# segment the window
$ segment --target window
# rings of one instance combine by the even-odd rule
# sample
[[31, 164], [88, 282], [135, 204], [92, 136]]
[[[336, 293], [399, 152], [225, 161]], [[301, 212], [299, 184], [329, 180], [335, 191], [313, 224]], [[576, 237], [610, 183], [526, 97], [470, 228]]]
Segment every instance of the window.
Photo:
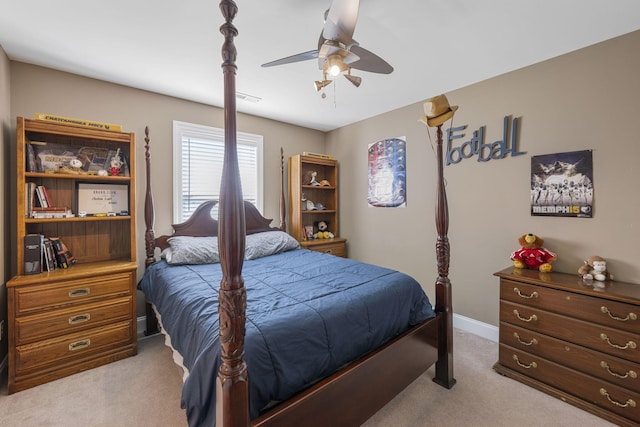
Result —
[[[200, 204], [207, 200], [219, 200], [224, 151], [224, 130], [216, 128], [177, 121], [173, 121], [174, 167], [174, 223], [184, 222]], [[263, 136], [238, 132], [237, 137], [237, 148], [242, 187], [244, 199], [251, 202], [262, 212], [263, 208], [263, 185], [262, 168]]]

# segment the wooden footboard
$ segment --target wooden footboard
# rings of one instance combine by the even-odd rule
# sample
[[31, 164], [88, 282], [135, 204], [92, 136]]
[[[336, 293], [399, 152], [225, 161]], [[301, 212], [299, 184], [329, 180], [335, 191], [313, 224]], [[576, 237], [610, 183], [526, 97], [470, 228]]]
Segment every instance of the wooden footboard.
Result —
[[360, 360], [347, 366], [324, 380], [289, 400], [271, 409], [252, 422], [253, 427], [280, 427], [317, 426], [350, 427], [360, 425], [378, 411], [438, 360], [438, 332], [443, 315], [439, 315], [414, 327], [397, 338]]

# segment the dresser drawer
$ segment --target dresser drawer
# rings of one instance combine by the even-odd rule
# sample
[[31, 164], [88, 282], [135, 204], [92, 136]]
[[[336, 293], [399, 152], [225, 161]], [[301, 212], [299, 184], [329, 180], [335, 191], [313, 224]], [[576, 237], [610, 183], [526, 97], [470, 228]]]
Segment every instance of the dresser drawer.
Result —
[[319, 252], [330, 254], [341, 257], [346, 257], [346, 244], [343, 242], [336, 242], [338, 243], [317, 244], [310, 246], [302, 246], [308, 249]]
[[125, 297], [92, 304], [88, 304], [77, 308], [59, 310], [17, 318], [15, 332], [16, 346], [56, 336], [68, 334], [121, 320], [131, 319], [133, 314], [132, 297]]
[[588, 374], [619, 385], [640, 393], [640, 365], [617, 357], [564, 341], [502, 322], [500, 326], [500, 342], [509, 346], [547, 359]]
[[640, 306], [564, 291], [503, 279], [500, 282], [500, 298], [521, 304], [540, 308], [560, 314], [625, 330], [631, 332], [640, 334]]
[[568, 393], [635, 422], [640, 422], [640, 393], [635, 392], [608, 382], [560, 365], [540, 357], [501, 344], [499, 350], [499, 361], [501, 365], [521, 373], [534, 379]]
[[111, 297], [131, 295], [134, 282], [133, 273], [119, 273], [121, 274], [104, 275], [97, 278], [56, 282], [39, 285], [19, 287], [15, 289], [15, 313], [16, 317], [27, 314], [59, 307], [83, 304], [107, 297]]
[[133, 329], [131, 321], [127, 321], [85, 331], [20, 346], [16, 347], [15, 371], [17, 376], [34, 370], [47, 368], [47, 366], [60, 364], [82, 358], [128, 344], [133, 341]]
[[533, 331], [577, 344], [606, 353], [611, 354], [636, 363], [640, 362], [640, 336], [629, 332], [603, 326], [545, 311], [538, 308], [523, 305], [501, 300], [500, 305], [500, 320]]

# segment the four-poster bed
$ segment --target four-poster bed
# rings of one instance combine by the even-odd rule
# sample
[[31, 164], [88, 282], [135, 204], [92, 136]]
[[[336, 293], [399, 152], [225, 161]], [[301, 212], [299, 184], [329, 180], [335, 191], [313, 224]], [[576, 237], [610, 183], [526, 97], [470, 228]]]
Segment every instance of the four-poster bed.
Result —
[[[190, 364], [190, 377], [195, 381], [215, 367], [216, 385], [200, 382], [183, 390], [183, 406], [188, 397], [187, 412], [191, 425], [205, 425], [214, 421], [203, 412], [213, 412], [217, 426], [279, 426], [316, 425], [351, 426], [360, 425], [432, 365], [436, 365], [435, 382], [448, 388], [453, 387], [451, 296], [448, 274], [449, 248], [446, 234], [448, 218], [442, 173], [441, 130], [438, 126], [438, 198], [436, 220], [438, 232], [436, 297], [435, 314], [415, 280], [401, 273], [295, 247], [250, 204], [243, 201], [236, 154], [235, 89], [235, 48], [233, 40], [238, 33], [232, 22], [238, 10], [234, 0], [222, 0], [219, 6], [226, 21], [221, 28], [225, 41], [222, 49], [225, 92], [225, 156], [217, 222], [211, 218], [210, 210], [216, 203], [206, 202], [184, 223], [175, 225], [172, 236], [155, 237], [153, 231], [154, 214], [150, 183], [149, 133], [146, 128], [147, 188], [145, 202], [147, 268], [140, 287], [159, 314], [163, 328], [179, 331], [167, 338], [182, 349], [185, 365]], [[168, 265], [167, 259], [156, 261], [155, 248], [172, 251], [177, 236], [199, 237], [214, 236], [220, 263], [214, 274], [211, 264]], [[319, 336], [334, 336], [330, 329], [329, 313], [338, 313], [338, 325], [363, 324], [364, 330], [375, 329], [371, 334], [355, 331], [352, 336], [335, 336], [336, 341], [321, 342], [332, 351], [324, 360], [336, 359], [322, 377], [307, 377], [300, 366], [288, 362], [288, 356], [312, 359], [320, 353], [307, 349], [300, 339], [317, 341]], [[295, 294], [286, 301], [303, 300], [304, 314], [299, 320], [277, 318], [275, 327], [262, 321], [267, 315], [255, 312], [254, 305], [271, 304], [268, 314], [287, 302], [266, 300], [265, 289], [255, 287], [262, 282], [284, 294], [286, 282]], [[334, 293], [318, 286], [327, 276], [333, 288], [347, 288], [349, 307], [337, 308], [321, 299]], [[388, 294], [358, 293], [366, 287], [356, 280], [376, 283], [396, 294], [405, 288], [417, 298], [410, 302], [405, 294], [395, 303], [390, 301]], [[208, 291], [210, 296], [194, 309], [195, 315], [182, 306], [172, 307], [186, 295], [199, 292], [192, 289]], [[215, 334], [190, 342], [188, 337], [208, 328], [194, 322], [203, 312], [215, 310], [215, 320], [208, 316]], [[365, 336], [364, 353], [344, 355], [337, 353], [346, 341]], [[258, 245], [265, 245], [265, 234], [270, 242], [275, 235], [283, 239], [272, 253], [263, 251], [253, 260], [248, 255]], [[317, 314], [322, 320], [304, 332], [294, 332], [292, 327]], [[304, 377], [304, 387], [278, 393], [297, 381], [284, 379], [292, 371]], [[277, 369], [273, 379], [257, 370], [267, 360]], [[161, 270], [170, 271], [166, 291], [156, 283]], [[296, 293], [310, 282], [317, 286], [309, 299]], [[259, 331], [259, 340], [267, 343], [268, 353], [257, 350], [253, 340], [255, 330]], [[171, 288], [176, 282], [185, 281], [190, 271], [200, 278], [181, 288]], [[220, 352], [213, 363], [211, 353], [202, 351], [203, 341]], [[154, 309], [147, 309], [148, 331], [154, 331]], [[172, 320], [172, 311], [187, 317], [180, 326]], [[298, 278], [294, 287], [284, 278], [285, 270]], [[284, 223], [284, 188], [280, 196], [281, 227]], [[277, 383], [278, 391], [266, 392], [270, 382]], [[374, 305], [358, 311], [357, 306], [370, 303]], [[212, 289], [211, 281], [217, 281], [220, 290]], [[280, 347], [285, 348], [286, 357], [276, 352]], [[314, 271], [305, 270], [309, 265], [318, 266]], [[392, 325], [398, 317], [404, 325]], [[377, 328], [387, 329], [387, 335], [378, 332]], [[188, 396], [189, 388], [200, 392]], [[255, 403], [262, 393], [265, 399]], [[289, 309], [279, 311], [289, 316]], [[382, 317], [388, 311], [392, 318]], [[358, 320], [361, 312], [366, 320]]]

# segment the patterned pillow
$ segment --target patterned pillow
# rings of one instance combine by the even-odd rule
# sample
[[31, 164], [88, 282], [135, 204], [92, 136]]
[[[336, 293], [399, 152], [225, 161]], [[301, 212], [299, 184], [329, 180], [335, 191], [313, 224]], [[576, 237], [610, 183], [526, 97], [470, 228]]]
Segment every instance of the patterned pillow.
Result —
[[216, 263], [220, 261], [218, 250], [218, 237], [212, 237], [174, 236], [168, 239], [170, 247], [164, 250], [162, 254], [167, 263], [174, 265], [183, 264], [199, 264]]
[[271, 255], [298, 248], [300, 247], [299, 242], [285, 232], [279, 231], [269, 231], [246, 236], [245, 247], [245, 259], [250, 260], [260, 258], [266, 256]]

